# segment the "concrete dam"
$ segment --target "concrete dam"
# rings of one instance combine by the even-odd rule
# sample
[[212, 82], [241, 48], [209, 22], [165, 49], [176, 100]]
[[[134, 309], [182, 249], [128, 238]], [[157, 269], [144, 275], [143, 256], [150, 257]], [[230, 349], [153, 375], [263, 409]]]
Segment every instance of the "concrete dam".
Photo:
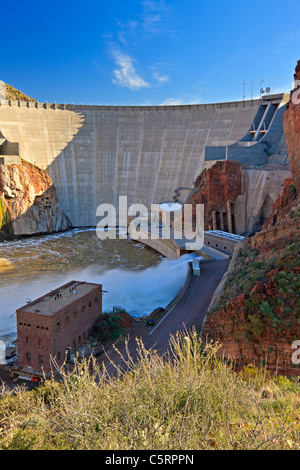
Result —
[[172, 200], [175, 191], [180, 187], [192, 188], [194, 182], [205, 166], [205, 147], [226, 148], [233, 145], [248, 133], [262, 103], [261, 99], [245, 101], [211, 104], [172, 106], [100, 106], [55, 104], [0, 100], [0, 128], [3, 138], [12, 143], [18, 143], [19, 156], [32, 163], [48, 171], [56, 188], [58, 197], [74, 227], [97, 226], [96, 208], [99, 204], [108, 203], [118, 206], [118, 196], [127, 196], [129, 205], [136, 203], [143, 203], [149, 208], [152, 203], [159, 203]]

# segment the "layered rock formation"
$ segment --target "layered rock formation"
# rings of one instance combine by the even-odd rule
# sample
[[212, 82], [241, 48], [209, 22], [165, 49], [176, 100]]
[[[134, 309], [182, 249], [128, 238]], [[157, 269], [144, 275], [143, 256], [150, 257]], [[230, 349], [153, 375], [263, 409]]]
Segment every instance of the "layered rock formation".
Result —
[[283, 124], [286, 137], [286, 142], [290, 160], [290, 165], [293, 176], [293, 182], [299, 195], [300, 193], [300, 61], [299, 59], [294, 76], [296, 87], [291, 93], [291, 97], [287, 112], [283, 115]]
[[190, 197], [189, 202], [194, 208], [196, 204], [204, 204], [205, 218], [205, 230], [223, 230], [249, 236], [260, 230], [265, 222], [271, 214], [273, 205], [279, 195], [284, 179], [290, 175], [290, 170], [284, 165], [267, 165], [263, 167], [247, 167], [238, 162], [224, 160], [217, 162], [209, 168], [204, 170], [195, 182], [196, 191]]
[[67, 229], [69, 225], [67, 217], [58, 202], [55, 188], [49, 176], [46, 172], [23, 160], [22, 164], [0, 165], [0, 241], [7, 240], [19, 236], [58, 232]]
[[292, 211], [290, 217], [250, 238], [242, 244], [224, 281], [224, 287], [220, 296], [215, 305], [207, 315], [203, 331], [203, 337], [208, 341], [219, 341], [222, 346], [219, 355], [235, 360], [237, 366], [250, 364], [261, 365], [267, 364], [268, 369], [280, 372], [300, 375], [300, 371], [292, 362], [292, 343], [300, 337], [299, 268], [299, 252], [300, 216]]
[[205, 230], [223, 229], [228, 230], [232, 220], [228, 219], [232, 217], [230, 205], [235, 203], [237, 198], [242, 192], [242, 182], [241, 165], [239, 162], [219, 161], [210, 168], [204, 170], [194, 183], [197, 190], [189, 199], [189, 203], [195, 208], [196, 204], [204, 204]]
[[[299, 264], [300, 242], [300, 132], [300, 105], [291, 102], [284, 116], [284, 127], [291, 164], [292, 178], [285, 179], [280, 195], [273, 205], [272, 212], [264, 223], [262, 230], [242, 243], [236, 250], [228, 272], [222, 281], [222, 285], [214, 299], [203, 327], [203, 337], [208, 341], [217, 341], [222, 345], [218, 354], [235, 361], [237, 367], [249, 364], [266, 365], [271, 370], [292, 375], [300, 375], [300, 369], [292, 360], [293, 351], [292, 346], [293, 342], [300, 339], [300, 268]], [[298, 63], [295, 78], [299, 79], [300, 63]]]

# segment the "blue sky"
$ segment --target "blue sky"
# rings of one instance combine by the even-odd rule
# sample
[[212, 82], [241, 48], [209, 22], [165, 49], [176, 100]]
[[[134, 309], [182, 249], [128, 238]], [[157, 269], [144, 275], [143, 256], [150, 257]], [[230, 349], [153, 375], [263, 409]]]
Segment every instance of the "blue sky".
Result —
[[295, 65], [300, 56], [299, 0], [252, 1], [153, 0], [97, 0], [25, 1], [12, 1], [1, 5], [1, 44], [0, 79], [12, 85], [41, 102], [125, 105], [153, 105], [199, 103], [239, 100], [243, 98], [243, 82], [246, 81], [246, 98], [250, 98], [254, 81], [254, 97], [259, 96], [261, 76], [265, 87], [270, 86], [274, 92], [289, 91], [292, 84]]

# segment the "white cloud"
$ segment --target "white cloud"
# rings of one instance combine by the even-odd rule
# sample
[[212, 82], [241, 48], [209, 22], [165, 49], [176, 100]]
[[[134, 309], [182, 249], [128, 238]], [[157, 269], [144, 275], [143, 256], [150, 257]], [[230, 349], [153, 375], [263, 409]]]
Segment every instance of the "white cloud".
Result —
[[138, 90], [144, 88], [149, 88], [151, 85], [142, 78], [138, 73], [134, 65], [135, 59], [124, 53], [118, 50], [113, 50], [113, 56], [115, 61], [118, 68], [113, 71], [114, 78], [112, 82], [119, 86], [126, 87], [132, 90]]
[[161, 33], [161, 23], [166, 21], [168, 10], [164, 1], [162, 0], [145, 0], [141, 2], [144, 10], [143, 15], [143, 24], [144, 30], [150, 33]]
[[125, 22], [118, 20], [116, 23], [118, 29], [117, 30], [117, 37], [119, 42], [126, 46], [129, 40], [135, 37], [137, 33], [137, 30], [139, 26], [139, 22], [137, 21], [131, 20], [127, 22]]
[[198, 104], [201, 102], [199, 98], [193, 99], [189, 99], [189, 100], [181, 98], [166, 98], [161, 104], [160, 102], [160, 106], [168, 106], [183, 105], [187, 105]]
[[169, 99], [165, 99], [161, 104], [160, 102], [160, 106], [166, 106], [175, 105], [179, 105], [184, 104], [182, 99], [178, 98], [167, 98]]
[[171, 81], [170, 80], [170, 78], [166, 75], [162, 75], [156, 72], [154, 73], [153, 74], [153, 78], [159, 82], [159, 83], [163, 83]]

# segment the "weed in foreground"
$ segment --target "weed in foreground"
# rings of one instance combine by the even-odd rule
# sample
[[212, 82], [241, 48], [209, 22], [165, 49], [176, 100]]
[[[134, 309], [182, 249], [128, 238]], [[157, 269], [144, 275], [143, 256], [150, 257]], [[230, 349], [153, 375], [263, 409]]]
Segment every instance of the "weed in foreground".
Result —
[[93, 357], [75, 363], [74, 370], [68, 371], [66, 367], [58, 368], [59, 380], [54, 376], [33, 392], [19, 390], [15, 396], [3, 392], [0, 401], [0, 449], [68, 449], [143, 450], [254, 449], [299, 449], [299, 383], [292, 383], [287, 379], [276, 380], [267, 373], [246, 369], [241, 373], [236, 373], [231, 366], [216, 357], [218, 345], [203, 345], [196, 332], [192, 331], [188, 334], [171, 337], [169, 354], [162, 357], [153, 350], [146, 350], [143, 344], [137, 339], [138, 360], [132, 360], [127, 347], [126, 356], [122, 352], [122, 359], [126, 361], [126, 367], [111, 363], [99, 365]]

